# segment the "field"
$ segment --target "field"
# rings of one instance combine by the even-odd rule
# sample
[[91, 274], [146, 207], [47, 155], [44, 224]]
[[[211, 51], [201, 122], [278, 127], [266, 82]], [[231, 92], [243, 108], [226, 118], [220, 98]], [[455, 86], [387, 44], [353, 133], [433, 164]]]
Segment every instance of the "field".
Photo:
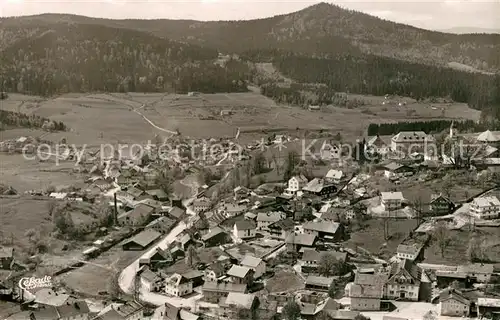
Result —
[[85, 265], [73, 271], [57, 277], [57, 280], [62, 281], [67, 288], [71, 289], [83, 294], [91, 296], [96, 296], [101, 291], [110, 292], [110, 287], [111, 279], [114, 275], [139, 257], [144, 252], [140, 251], [122, 251], [121, 246], [116, 246]]
[[[318, 111], [309, 111], [302, 108], [277, 105], [271, 100], [255, 92], [246, 93], [216, 94], [202, 94], [198, 96], [129, 93], [101, 94], [85, 95], [69, 94], [47, 100], [39, 98], [13, 94], [2, 103], [1, 109], [37, 115], [64, 122], [71, 130], [63, 133], [48, 133], [38, 130], [16, 129], [15, 136], [26, 135], [41, 136], [46, 139], [58, 142], [64, 136], [69, 143], [93, 145], [104, 143], [139, 143], [152, 139], [157, 134], [167, 137], [177, 130], [184, 136], [196, 138], [219, 137], [234, 137], [239, 127], [241, 131], [241, 140], [254, 139], [264, 130], [279, 130], [296, 132], [297, 127], [301, 130], [325, 130], [333, 132], [341, 132], [344, 137], [362, 137], [368, 124], [372, 122], [388, 122], [412, 120], [458, 118], [478, 120], [480, 111], [470, 109], [464, 104], [434, 104], [418, 103], [408, 98], [406, 106], [382, 105], [384, 97], [363, 96], [351, 95], [351, 99], [363, 100], [366, 104], [355, 109], [335, 107], [323, 107]], [[1, 139], [12, 137], [8, 130], [1, 133]], [[232, 115], [221, 115], [222, 110], [231, 111]]]
[[30, 190], [44, 190], [50, 186], [58, 188], [67, 187], [79, 182], [84, 181], [77, 175], [71, 171], [76, 168], [74, 162], [67, 162], [56, 165], [55, 162], [41, 162], [38, 160], [28, 160], [19, 154], [12, 154], [0, 153], [0, 181], [4, 184], [11, 186], [20, 193]]
[[379, 219], [372, 219], [367, 221], [367, 227], [352, 234], [351, 237], [346, 243], [349, 248], [356, 249], [356, 247], [364, 249], [375, 255], [380, 254], [389, 257], [396, 253], [397, 246], [402, 242], [417, 225], [415, 220], [411, 219], [393, 220], [389, 221], [389, 240], [384, 240], [383, 222]]
[[298, 276], [294, 272], [285, 270], [279, 270], [275, 275], [275, 276], [270, 279], [266, 282], [266, 288], [269, 292], [273, 293], [289, 291], [290, 292], [296, 291], [304, 288], [304, 281]]

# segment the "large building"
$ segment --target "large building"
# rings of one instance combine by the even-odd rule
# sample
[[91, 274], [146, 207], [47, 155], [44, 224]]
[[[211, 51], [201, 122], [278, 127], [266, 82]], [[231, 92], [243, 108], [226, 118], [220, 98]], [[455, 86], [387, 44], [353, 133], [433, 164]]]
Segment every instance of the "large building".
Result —
[[499, 217], [500, 209], [500, 202], [497, 197], [493, 196], [489, 196], [487, 197], [483, 197], [475, 198], [470, 205], [470, 214], [474, 217], [480, 219], [495, 219]]
[[409, 155], [416, 152], [420, 153], [424, 153], [429, 145], [435, 142], [433, 135], [428, 135], [422, 131], [403, 131], [391, 138], [391, 150], [404, 153], [405, 155]]

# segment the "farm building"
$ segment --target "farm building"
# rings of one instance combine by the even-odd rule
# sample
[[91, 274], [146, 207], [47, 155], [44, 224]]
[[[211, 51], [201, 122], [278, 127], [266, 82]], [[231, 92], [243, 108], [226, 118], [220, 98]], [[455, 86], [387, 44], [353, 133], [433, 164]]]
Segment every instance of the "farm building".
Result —
[[123, 243], [122, 246], [123, 250], [128, 250], [126, 251], [135, 250], [144, 250], [160, 237], [161, 235], [160, 233], [151, 229], [147, 229], [138, 234], [132, 238]]

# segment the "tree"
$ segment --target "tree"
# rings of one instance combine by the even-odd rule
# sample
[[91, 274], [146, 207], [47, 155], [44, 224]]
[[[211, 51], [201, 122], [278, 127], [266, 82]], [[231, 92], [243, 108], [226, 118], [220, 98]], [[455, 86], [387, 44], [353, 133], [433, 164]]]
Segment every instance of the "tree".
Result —
[[186, 263], [189, 267], [193, 267], [195, 265], [196, 253], [194, 246], [190, 245], [187, 249], [185, 261]]
[[320, 256], [320, 260], [318, 264], [318, 272], [322, 275], [327, 277], [335, 275], [343, 275], [349, 271], [345, 263], [339, 260], [331, 253], [325, 252]]
[[294, 175], [296, 167], [300, 162], [300, 158], [297, 152], [295, 151], [289, 151], [286, 158], [285, 169], [284, 176], [284, 180], [287, 181]]
[[121, 290], [119, 286], [119, 277], [120, 273], [118, 271], [114, 271], [111, 277], [108, 278], [109, 283], [108, 281], [109, 294], [111, 298], [112, 299], [116, 299], [120, 298], [121, 292]]
[[445, 251], [451, 242], [450, 234], [445, 222], [438, 222], [433, 232], [433, 237], [434, 237], [441, 252], [441, 256], [444, 257]]
[[332, 281], [329, 287], [328, 294], [330, 298], [334, 299], [336, 294], [337, 288], [335, 281]]
[[171, 195], [173, 191], [173, 187], [174, 179], [172, 172], [166, 169], [162, 171], [161, 171], [159, 175], [156, 178], [156, 183], [160, 189], [164, 191], [167, 195]]
[[301, 313], [301, 309], [299, 305], [294, 301], [290, 301], [283, 307], [282, 311], [283, 317], [284, 315], [285, 320], [296, 320], [300, 319]]
[[265, 172], [266, 170], [266, 159], [263, 153], [261, 152], [260, 152], [256, 154], [253, 160], [253, 172], [257, 175]]

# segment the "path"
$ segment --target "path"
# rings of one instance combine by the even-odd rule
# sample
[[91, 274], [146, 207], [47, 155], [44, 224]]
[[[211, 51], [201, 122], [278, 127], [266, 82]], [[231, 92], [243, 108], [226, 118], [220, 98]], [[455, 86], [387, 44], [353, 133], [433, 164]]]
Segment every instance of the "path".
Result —
[[157, 129], [161, 131], [166, 132], [173, 135], [177, 135], [177, 132], [173, 131], [160, 127], [155, 124], [140, 112], [138, 110], [145, 107], [145, 105], [142, 105], [141, 107], [137, 109], [133, 109], [132, 111], [138, 114], [152, 126]]

